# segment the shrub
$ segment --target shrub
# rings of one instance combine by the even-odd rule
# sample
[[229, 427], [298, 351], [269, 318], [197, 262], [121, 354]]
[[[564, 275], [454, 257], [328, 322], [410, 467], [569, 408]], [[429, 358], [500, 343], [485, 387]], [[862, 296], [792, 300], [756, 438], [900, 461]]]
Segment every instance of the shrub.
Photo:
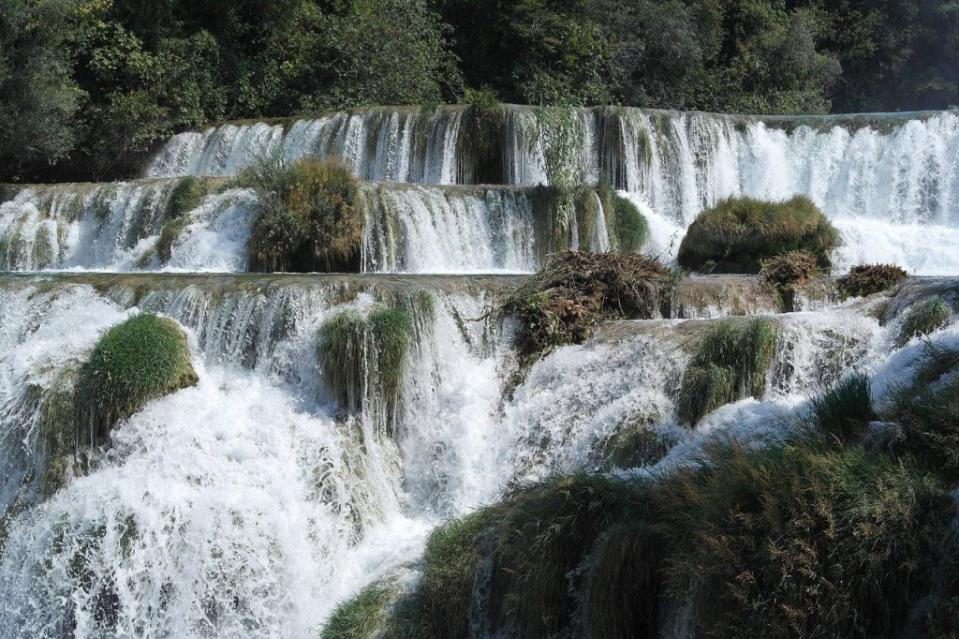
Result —
[[677, 401], [678, 409], [681, 418], [693, 424], [706, 414], [725, 404], [751, 395], [759, 399], [764, 395], [766, 374], [774, 353], [776, 331], [773, 323], [765, 319], [754, 319], [747, 322], [722, 321], [707, 332], [687, 368]]
[[388, 618], [388, 607], [396, 595], [397, 590], [394, 584], [380, 581], [369, 585], [351, 599], [337, 606], [320, 635], [321, 639], [372, 639], [378, 637]]
[[194, 176], [186, 176], [178, 180], [171, 193], [167, 203], [166, 212], [166, 219], [170, 220], [178, 218], [187, 212], [196, 208], [208, 191], [206, 182], [202, 179]]
[[135, 413], [148, 402], [183, 388], [196, 384], [197, 378], [190, 361], [190, 354], [185, 336], [174, 321], [148, 313], [140, 313], [109, 329], [98, 341], [89, 359], [81, 368], [75, 396], [78, 436], [81, 441], [85, 438], [92, 443], [103, 441], [114, 423]]
[[903, 346], [915, 336], [928, 335], [944, 327], [948, 324], [951, 314], [949, 308], [942, 299], [936, 298], [921, 303], [910, 310], [903, 321], [897, 339], [897, 346]]
[[341, 312], [325, 322], [319, 329], [317, 337], [317, 357], [324, 374], [327, 385], [336, 401], [350, 411], [362, 408], [364, 399], [375, 399], [382, 402], [390, 411], [398, 400], [405, 358], [412, 332], [412, 323], [408, 312], [402, 308], [376, 308], [365, 318], [354, 311]]
[[363, 214], [357, 181], [346, 166], [335, 160], [303, 159], [291, 164], [277, 155], [259, 160], [239, 177], [239, 183], [255, 190], [259, 204], [248, 245], [250, 269], [256, 271], [282, 271], [305, 272], [320, 270], [328, 272], [335, 271], [358, 272], [363, 228]]
[[907, 273], [900, 266], [885, 264], [875, 264], [873, 265], [861, 265], [853, 267], [848, 274], [837, 280], [837, 287], [842, 297], [859, 297], [871, 295], [891, 288], [897, 285], [907, 277]]
[[869, 422], [875, 419], [871, 402], [869, 377], [861, 373], [853, 373], [813, 399], [811, 404], [812, 410], [811, 415], [812, 425], [821, 434], [841, 442], [848, 442], [862, 435]]
[[668, 591], [678, 598], [692, 597], [695, 616], [693, 632], [698, 636], [715, 637], [761, 636], [766, 637], [900, 637], [913, 603], [929, 589], [936, 549], [951, 517], [950, 499], [939, 489], [935, 481], [883, 456], [870, 456], [859, 448], [841, 449], [819, 448], [808, 442], [802, 445], [778, 447], [750, 452], [736, 445], [717, 447], [699, 467], [683, 469], [664, 482], [659, 493], [664, 534], [675, 547], [666, 560]]
[[804, 250], [814, 256], [818, 267], [828, 271], [831, 263], [831, 252], [839, 245], [839, 233], [808, 198], [797, 196], [787, 201], [775, 203], [746, 198], [729, 198], [702, 212], [690, 226], [680, 246], [677, 260], [680, 266], [694, 270], [709, 270], [722, 273], [759, 273], [763, 261], [789, 251]]
[[605, 212], [607, 226], [610, 231], [611, 243], [615, 246], [616, 250], [627, 253], [635, 253], [642, 250], [648, 235], [648, 223], [637, 207], [627, 199], [621, 196], [604, 181], [596, 188]]
[[577, 251], [568, 251], [556, 255], [545, 268], [516, 290], [506, 302], [504, 309], [516, 315], [521, 325], [519, 340], [520, 351], [530, 360], [560, 345], [581, 343], [587, 339], [598, 322], [612, 318], [653, 318], [668, 299], [667, 293], [674, 283], [674, 274], [654, 258], [637, 254], [594, 254]]

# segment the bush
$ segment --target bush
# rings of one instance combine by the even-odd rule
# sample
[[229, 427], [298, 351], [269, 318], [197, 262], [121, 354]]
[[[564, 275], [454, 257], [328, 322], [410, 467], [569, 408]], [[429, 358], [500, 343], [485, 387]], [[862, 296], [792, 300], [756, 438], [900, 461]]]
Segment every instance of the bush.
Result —
[[669, 592], [681, 599], [692, 597], [695, 614], [693, 633], [707, 637], [900, 637], [913, 603], [929, 590], [935, 555], [951, 516], [951, 501], [934, 480], [883, 456], [870, 456], [859, 448], [842, 449], [820, 448], [809, 442], [802, 445], [779, 447], [750, 452], [736, 445], [717, 447], [699, 467], [684, 469], [665, 481], [659, 494], [664, 533], [674, 546], [665, 563]]
[[653, 318], [668, 301], [668, 292], [675, 282], [674, 274], [654, 258], [637, 254], [594, 254], [577, 251], [567, 251], [554, 256], [547, 266], [514, 292], [504, 306], [505, 311], [516, 315], [521, 324], [519, 339], [520, 350], [530, 361], [560, 345], [581, 343], [589, 337], [594, 326], [602, 320], [616, 318]]
[[853, 373], [813, 399], [811, 404], [812, 410], [811, 414], [812, 424], [818, 433], [841, 442], [849, 442], [862, 435], [869, 422], [876, 418], [872, 408], [869, 377], [860, 373]]
[[255, 190], [259, 204], [248, 245], [250, 269], [254, 271], [331, 272], [335, 271], [358, 272], [360, 267], [360, 255], [364, 220], [357, 181], [346, 166], [335, 160], [318, 161], [306, 158], [291, 164], [277, 155], [262, 159], [241, 175], [238, 182]]
[[388, 607], [397, 594], [396, 586], [388, 582], [374, 582], [351, 599], [337, 606], [320, 635], [321, 639], [375, 639], [383, 629], [388, 617]]
[[328, 388], [336, 401], [349, 411], [362, 409], [364, 399], [375, 399], [391, 410], [399, 398], [405, 359], [412, 332], [412, 323], [408, 312], [401, 308], [376, 308], [365, 318], [353, 311], [343, 311], [323, 323], [317, 333], [317, 356]]
[[837, 280], [837, 287], [842, 297], [863, 297], [887, 290], [897, 285], [907, 277], [907, 273], [900, 266], [885, 264], [877, 264], [873, 265], [861, 265], [853, 267], [848, 274]]
[[839, 245], [839, 233], [807, 197], [797, 196], [787, 201], [777, 203], [745, 198], [729, 198], [702, 212], [690, 226], [680, 246], [677, 262], [684, 268], [725, 273], [759, 273], [764, 261], [790, 251], [803, 250], [813, 255], [818, 267], [828, 271], [831, 263], [831, 252]]
[[602, 182], [596, 190], [602, 202], [611, 241], [616, 250], [627, 253], [635, 253], [642, 250], [648, 235], [648, 225], [645, 218], [634, 204], [627, 199], [621, 196], [606, 182]]
[[75, 407], [77, 415], [78, 440], [94, 443], [104, 441], [114, 423], [131, 415], [139, 410], [148, 402], [194, 384], [199, 380], [191, 364], [186, 337], [174, 321], [148, 313], [141, 313], [109, 329], [98, 341], [89, 359], [81, 368], [75, 395]]
[[693, 425], [706, 414], [723, 405], [751, 395], [758, 399], [764, 395], [767, 370], [774, 354], [776, 330], [772, 322], [765, 319], [755, 319], [745, 322], [723, 321], [707, 332], [686, 369], [677, 401], [679, 416]]
[[951, 315], [950, 310], [942, 299], [936, 298], [921, 303], [910, 310], [903, 321], [897, 339], [897, 345], [902, 346], [909, 342], [913, 337], [930, 334], [944, 327], [948, 324]]
[[169, 197], [166, 209], [166, 217], [168, 221], [178, 218], [187, 212], [196, 208], [202, 199], [208, 192], [207, 184], [203, 179], [193, 176], [186, 176], [178, 180]]

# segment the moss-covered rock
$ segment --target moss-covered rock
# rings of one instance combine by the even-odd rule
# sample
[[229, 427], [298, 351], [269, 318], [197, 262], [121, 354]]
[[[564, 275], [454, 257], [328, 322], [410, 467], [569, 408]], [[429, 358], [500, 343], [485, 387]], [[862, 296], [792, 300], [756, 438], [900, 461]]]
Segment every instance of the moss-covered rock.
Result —
[[646, 219], [635, 205], [627, 199], [621, 196], [606, 183], [602, 182], [596, 190], [603, 206], [612, 249], [628, 253], [636, 253], [642, 250], [648, 235], [648, 225]]
[[347, 411], [362, 409], [364, 399], [376, 399], [391, 410], [398, 400], [402, 383], [406, 355], [411, 340], [413, 327], [409, 312], [403, 307], [380, 307], [374, 309], [365, 317], [351, 310], [338, 313], [323, 323], [318, 331], [316, 344], [318, 360], [328, 388], [336, 401]]
[[196, 208], [204, 196], [208, 195], [208, 184], [201, 178], [193, 176], [187, 176], [179, 179], [170, 194], [166, 209], [166, 220], [178, 219], [187, 212]]
[[705, 335], [686, 370], [677, 401], [677, 407], [680, 417], [694, 425], [702, 416], [723, 405], [750, 396], [760, 399], [764, 395], [767, 370], [774, 354], [776, 335], [775, 325], [767, 319], [754, 319], [747, 322], [723, 321]]
[[130, 318], [108, 330], [97, 343], [89, 359], [80, 369], [74, 400], [78, 441], [94, 443], [104, 441], [114, 423], [135, 413], [150, 401], [195, 384], [198, 379], [190, 361], [190, 354], [185, 335], [174, 321], [148, 313], [141, 313]]
[[516, 316], [522, 325], [518, 344], [528, 362], [560, 345], [581, 343], [589, 337], [595, 324], [607, 319], [628, 318], [648, 319], [656, 316], [668, 302], [668, 294], [675, 282], [674, 273], [653, 258], [638, 254], [594, 254], [577, 251], [569, 251], [555, 255], [546, 267], [514, 292], [503, 307], [505, 311]]
[[902, 323], [897, 338], [897, 345], [901, 346], [910, 341], [913, 337], [930, 334], [946, 326], [950, 320], [951, 314], [950, 309], [942, 299], [934, 298], [918, 304], [909, 310]]
[[842, 297], [863, 297], [891, 289], [901, 283], [907, 276], [906, 271], [897, 265], [883, 264], [853, 266], [848, 274], [838, 279], [836, 283], [838, 291]]
[[339, 161], [303, 159], [291, 164], [279, 157], [271, 157], [259, 162], [240, 176], [238, 183], [253, 188], [257, 194], [258, 210], [247, 247], [250, 271], [314, 272], [359, 272], [364, 217], [358, 182], [347, 167]]
[[172, 256], [172, 249], [174, 244], [179, 237], [183, 230], [189, 223], [189, 219], [186, 215], [169, 219], [162, 226], [156, 246], [156, 252], [162, 264], [168, 262]]
[[759, 273], [763, 262], [790, 251], [803, 250], [813, 255], [819, 268], [828, 270], [831, 264], [831, 253], [839, 244], [839, 233], [822, 213], [808, 198], [798, 196], [783, 202], [766, 202], [750, 198], [729, 198], [702, 212], [690, 226], [679, 248], [678, 263], [684, 268], [699, 271], [723, 273]]

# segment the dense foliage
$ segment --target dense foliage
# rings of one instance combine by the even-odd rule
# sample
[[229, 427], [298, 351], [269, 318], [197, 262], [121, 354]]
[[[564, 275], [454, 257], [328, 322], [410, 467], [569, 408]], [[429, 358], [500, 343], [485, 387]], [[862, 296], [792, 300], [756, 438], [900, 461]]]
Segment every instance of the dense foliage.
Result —
[[133, 174], [147, 153], [171, 132], [223, 119], [287, 115], [366, 104], [471, 101], [477, 94], [507, 102], [560, 105], [592, 103], [709, 110], [799, 113], [948, 107], [959, 102], [959, 8], [953, 0], [839, 0], [665, 0], [300, 0], [212, 2], [126, 0], [0, 0], [0, 179], [107, 178]]

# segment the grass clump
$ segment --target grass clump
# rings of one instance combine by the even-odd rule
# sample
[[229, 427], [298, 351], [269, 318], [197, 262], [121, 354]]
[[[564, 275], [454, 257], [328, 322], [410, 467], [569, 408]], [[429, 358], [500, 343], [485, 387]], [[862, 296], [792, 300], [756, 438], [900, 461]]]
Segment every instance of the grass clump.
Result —
[[399, 397], [406, 354], [409, 347], [413, 328], [410, 316], [406, 309], [400, 307], [374, 308], [365, 318], [355, 311], [342, 311], [323, 323], [317, 334], [317, 358], [334, 399], [348, 411], [361, 410], [365, 398], [381, 401], [388, 407], [394, 407]]
[[745, 322], [723, 321], [707, 332], [686, 370], [677, 402], [680, 417], [693, 425], [706, 414], [725, 404], [750, 396], [760, 399], [764, 395], [766, 374], [774, 353], [776, 331], [773, 323], [765, 319], [755, 319]]
[[661, 460], [676, 442], [674, 437], [667, 433], [654, 428], [644, 422], [628, 422], [603, 443], [600, 468], [608, 470], [613, 468], [626, 469], [651, 465]]
[[876, 416], [872, 408], [869, 377], [861, 373], [852, 373], [813, 399], [811, 405], [811, 424], [819, 434], [841, 442], [852, 442], [863, 434], [869, 422], [875, 420]]
[[897, 265], [883, 264], [875, 264], [871, 265], [860, 265], [852, 267], [849, 273], [837, 280], [837, 287], [842, 297], [863, 297], [884, 291], [901, 283], [907, 276], [906, 271]]
[[567, 251], [554, 256], [547, 266], [514, 292], [503, 307], [518, 318], [521, 326], [519, 345], [521, 353], [530, 360], [561, 345], [582, 343], [590, 336], [595, 325], [606, 319], [654, 317], [668, 299], [668, 291], [675, 282], [674, 274], [654, 258], [638, 254], [595, 254], [578, 251]]
[[306, 158], [290, 163], [277, 154], [258, 161], [240, 176], [237, 182], [256, 191], [259, 208], [247, 247], [250, 271], [325, 272], [359, 272], [363, 216], [358, 182], [347, 167], [337, 160], [329, 159], [322, 161]]
[[208, 192], [207, 184], [203, 179], [193, 176], [186, 176], [178, 180], [171, 193], [167, 203], [166, 212], [166, 219], [169, 220], [181, 217], [185, 213], [196, 208], [202, 199]]
[[706, 637], [834, 637], [839, 636], [900, 637], [912, 604], [929, 589], [935, 552], [951, 516], [951, 502], [931, 477], [922, 475], [885, 456], [871, 456], [860, 448], [825, 448], [806, 442], [750, 452], [736, 445], [717, 447], [701, 466], [683, 470], [665, 481], [661, 493], [664, 532], [676, 545], [666, 562], [667, 585], [676, 597], [693, 597], [695, 611], [694, 634]]
[[726, 273], [759, 273], [763, 262], [787, 252], [802, 250], [814, 256], [816, 266], [827, 271], [831, 264], [831, 253], [839, 244], [839, 233], [813, 203], [807, 197], [797, 196], [784, 202], [766, 202], [750, 198], [729, 198], [702, 212], [690, 226], [679, 248], [678, 264], [686, 269]]
[[185, 335], [174, 321], [148, 313], [140, 313], [109, 329], [98, 341], [89, 359], [80, 370], [75, 397], [79, 441], [103, 442], [114, 423], [135, 413], [148, 402], [197, 383], [198, 378], [191, 364], [189, 351]]
[[603, 206], [610, 237], [611, 243], [618, 251], [628, 253], [636, 253], [642, 250], [648, 236], [648, 225], [646, 219], [635, 205], [627, 199], [621, 196], [606, 182], [602, 182], [597, 189], [597, 193]]
[[353, 598], [337, 606], [320, 635], [320, 639], [374, 639], [383, 631], [388, 617], [388, 608], [398, 592], [394, 584], [380, 581], [369, 585]]
[[897, 339], [897, 345], [902, 346], [909, 342], [913, 337], [931, 334], [947, 325], [951, 316], [950, 309], [941, 298], [935, 298], [921, 303], [910, 310], [903, 321]]
[[907, 455], [920, 468], [933, 473], [951, 482], [959, 482], [959, 351], [929, 345], [923, 361], [911, 383], [905, 385], [894, 393], [893, 405], [883, 416], [899, 423], [902, 429], [901, 441], [896, 449], [900, 454]]

